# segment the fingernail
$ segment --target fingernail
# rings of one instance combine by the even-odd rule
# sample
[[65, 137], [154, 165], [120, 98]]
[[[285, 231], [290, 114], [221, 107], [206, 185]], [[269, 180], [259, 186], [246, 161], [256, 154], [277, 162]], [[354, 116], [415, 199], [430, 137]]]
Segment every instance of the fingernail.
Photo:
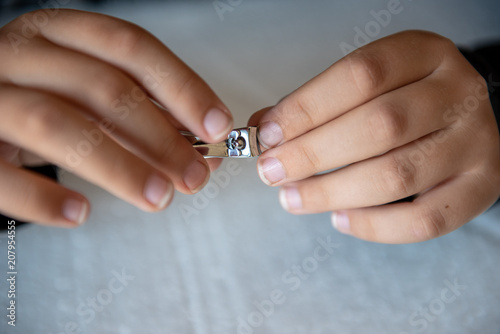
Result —
[[277, 145], [283, 140], [283, 134], [281, 128], [277, 123], [273, 122], [266, 122], [259, 126], [258, 136], [259, 142], [266, 150]]
[[89, 211], [88, 204], [84, 201], [79, 200], [75, 199], [66, 199], [63, 204], [62, 211], [63, 216], [68, 220], [80, 225], [86, 220]]
[[332, 213], [332, 226], [340, 232], [348, 234], [350, 231], [350, 224], [349, 219], [345, 211], [338, 211]]
[[208, 182], [208, 171], [206, 166], [199, 161], [196, 160], [191, 163], [186, 170], [183, 179], [186, 185], [192, 192], [196, 192], [205, 185], [206, 182]]
[[302, 208], [302, 203], [301, 196], [297, 188], [288, 186], [289, 187], [285, 187], [281, 188], [279, 195], [279, 199], [282, 206], [285, 210], [290, 211], [298, 210]]
[[213, 108], [209, 110], [204, 119], [204, 125], [205, 129], [210, 136], [215, 140], [220, 139], [229, 133], [232, 127], [232, 121], [228, 114], [217, 108]]
[[163, 178], [153, 173], [148, 179], [145, 186], [144, 193], [145, 198], [152, 204], [160, 209], [165, 207], [173, 195], [173, 187], [171, 183]]
[[260, 178], [262, 179], [262, 181], [269, 185], [273, 184], [285, 179], [285, 172], [283, 167], [281, 163], [278, 159], [274, 158], [265, 158], [258, 166]]

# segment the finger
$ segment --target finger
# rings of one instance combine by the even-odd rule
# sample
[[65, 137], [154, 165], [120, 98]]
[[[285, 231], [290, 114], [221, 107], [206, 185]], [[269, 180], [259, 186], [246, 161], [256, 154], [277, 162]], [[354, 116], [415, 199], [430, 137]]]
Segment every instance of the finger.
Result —
[[[209, 178], [208, 167], [202, 156], [180, 135], [178, 130], [168, 122], [166, 117], [133, 80], [120, 70], [92, 57], [81, 54], [71, 50], [65, 49], [43, 40], [32, 40], [31, 45], [37, 52], [20, 53], [15, 61], [8, 61], [3, 80], [53, 93], [86, 107], [91, 116], [104, 130], [137, 155], [151, 163], [168, 175], [174, 182], [176, 188], [185, 193], [194, 193], [201, 189]], [[52, 59], [39, 67], [39, 59]]]
[[87, 219], [90, 207], [87, 199], [80, 194], [66, 188], [46, 178], [13, 166], [4, 161], [0, 161], [0, 212], [10, 217], [14, 217], [20, 220], [34, 222], [44, 225], [62, 227], [75, 227], [81, 224]]
[[22, 164], [19, 157], [21, 149], [6, 142], [0, 141], [0, 159], [16, 166], [21, 166]]
[[220, 167], [221, 164], [223, 159], [215, 158], [210, 158], [206, 160], [209, 166], [211, 172], [215, 171], [216, 170]]
[[443, 116], [443, 111], [452, 107], [454, 96], [443, 94], [442, 87], [449, 87], [449, 83], [445, 81], [445, 74], [441, 71], [420, 81], [405, 86], [380, 96], [329, 122], [303, 135], [264, 153], [259, 159], [258, 168], [264, 182], [270, 185], [277, 185], [292, 181], [300, 180], [326, 170], [337, 168], [376, 156], [436, 131], [450, 124], [448, 118]]
[[494, 199], [499, 197], [499, 189], [492, 186], [489, 174], [466, 173], [459, 176], [428, 191], [410, 203], [401, 203], [337, 212], [332, 214], [332, 223], [340, 231], [365, 240], [384, 243], [410, 243], [423, 241], [435, 238], [451, 232], [476, 217], [494, 203]]
[[248, 126], [258, 126], [260, 122], [260, 120], [268, 111], [272, 109], [272, 107], [266, 107], [256, 112], [249, 118], [248, 123], [247, 121]]
[[160, 171], [132, 154], [106, 135], [97, 127], [82, 116], [80, 111], [73, 106], [46, 94], [10, 86], [2, 86], [0, 90], [0, 101], [2, 101], [2, 121], [0, 125], [0, 139], [7, 140], [15, 145], [36, 153], [43, 158], [56, 164], [71, 170], [80, 176], [144, 210], [153, 211], [165, 208], [171, 200], [173, 195], [173, 187], [169, 178]]
[[[261, 118], [260, 137], [262, 144], [267, 147], [272, 147], [305, 133], [328, 121], [336, 118], [350, 110], [382, 94], [411, 83], [422, 79], [432, 73], [443, 61], [445, 52], [450, 47], [456, 48], [451, 41], [432, 33], [408, 31], [383, 38], [373, 43], [367, 45], [351, 53], [334, 64], [328, 69], [296, 90]], [[425, 43], [426, 48], [417, 47]], [[419, 66], [408, 66], [408, 64], [419, 64]]]
[[[282, 189], [280, 196], [282, 204], [292, 213], [307, 213], [322, 212], [332, 210], [366, 207], [388, 203], [419, 193], [469, 168], [479, 157], [469, 149], [473, 138], [464, 131], [439, 130], [440, 131], [382, 155], [346, 167], [324, 175], [315, 176], [308, 179], [285, 185]], [[461, 146], [462, 150], [452, 149]]]
[[[207, 142], [217, 142], [224, 139], [232, 128], [232, 117], [227, 108], [204, 81], [156, 38], [141, 28], [128, 22], [115, 18], [94, 13], [72, 10], [64, 10], [64, 13], [55, 16], [44, 26], [40, 28], [42, 36], [57, 44], [67, 47], [103, 60], [120, 68], [131, 76], [146, 89], [153, 98], [168, 109], [175, 117], [191, 131]], [[33, 13], [25, 15], [30, 19]]]

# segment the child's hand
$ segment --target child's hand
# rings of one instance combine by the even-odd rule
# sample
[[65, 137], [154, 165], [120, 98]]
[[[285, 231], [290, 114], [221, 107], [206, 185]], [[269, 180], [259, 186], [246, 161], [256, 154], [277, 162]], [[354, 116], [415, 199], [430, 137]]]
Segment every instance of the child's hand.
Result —
[[[456, 229], [484, 211], [495, 202], [500, 193], [500, 156], [499, 135], [485, 82], [448, 39], [428, 32], [407, 31], [379, 40], [350, 54], [288, 96], [272, 109], [264, 109], [253, 116], [249, 123], [260, 124], [260, 140], [270, 148], [259, 158], [258, 167], [262, 180], [271, 186], [281, 185], [280, 201], [288, 211], [300, 214], [333, 211], [332, 221], [340, 231], [367, 240], [389, 243], [405, 243], [421, 241], [440, 236]], [[414, 201], [386, 204], [415, 194], [419, 195]], [[315, 174], [347, 165], [347, 167], [322, 175]]]
[[[204, 186], [209, 176], [209, 168], [204, 159], [178, 132], [178, 128], [187, 128], [209, 143], [224, 139], [232, 127], [232, 118], [227, 109], [205, 82], [152, 35], [137, 26], [109, 16], [71, 10], [59, 10], [58, 12], [38, 11], [24, 15], [0, 29], [0, 95], [1, 107], [0, 140], [4, 142], [0, 149], [0, 212], [17, 218], [58, 226], [72, 226], [85, 220], [89, 209], [88, 201], [81, 195], [14, 166], [35, 155], [68, 169], [144, 210], [154, 211], [165, 208], [172, 199], [174, 187], [183, 193], [194, 193]], [[165, 107], [168, 111], [160, 109], [151, 99]]]

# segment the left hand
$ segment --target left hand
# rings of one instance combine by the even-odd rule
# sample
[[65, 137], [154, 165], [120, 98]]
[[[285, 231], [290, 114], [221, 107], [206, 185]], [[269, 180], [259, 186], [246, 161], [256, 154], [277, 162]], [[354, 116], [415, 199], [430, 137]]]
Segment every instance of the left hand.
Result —
[[[499, 135], [485, 82], [450, 40], [432, 33], [420, 31], [407, 31], [378, 40], [353, 52], [295, 91], [272, 108], [267, 108], [255, 113], [249, 123], [260, 124], [260, 141], [269, 148], [259, 159], [258, 166], [261, 179], [270, 186], [281, 186], [280, 201], [283, 207], [291, 213], [304, 214], [332, 211], [332, 223], [342, 232], [367, 240], [386, 243], [409, 243], [431, 239], [453, 231], [484, 211], [496, 201], [500, 194], [500, 154]], [[391, 203], [412, 195], [417, 195], [414, 201]]]

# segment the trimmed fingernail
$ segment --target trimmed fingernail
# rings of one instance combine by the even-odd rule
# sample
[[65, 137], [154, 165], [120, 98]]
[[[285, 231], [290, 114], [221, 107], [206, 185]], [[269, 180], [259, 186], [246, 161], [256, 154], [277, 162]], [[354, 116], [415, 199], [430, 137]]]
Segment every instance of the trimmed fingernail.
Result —
[[215, 140], [219, 139], [228, 134], [232, 127], [232, 120], [229, 115], [221, 110], [216, 108], [211, 108], [207, 113], [204, 119], [204, 125], [205, 129], [210, 136]]
[[340, 232], [348, 234], [350, 231], [350, 224], [349, 219], [345, 211], [337, 211], [332, 213], [332, 226]]
[[183, 180], [186, 185], [192, 192], [196, 192], [205, 185], [206, 182], [208, 182], [208, 170], [206, 166], [197, 160], [191, 163], [186, 170], [184, 175]]
[[283, 139], [283, 135], [281, 127], [277, 123], [273, 122], [266, 122], [259, 126], [258, 137], [259, 143], [266, 149], [273, 147], [279, 144]]
[[84, 201], [79, 200], [75, 199], [66, 199], [63, 204], [62, 211], [63, 216], [68, 220], [77, 224], [81, 225], [86, 219], [89, 211], [88, 204]]
[[269, 185], [273, 184], [285, 179], [285, 172], [283, 166], [279, 160], [275, 158], [265, 158], [258, 166], [260, 178], [262, 179], [262, 181]]
[[302, 203], [301, 196], [297, 188], [295, 187], [282, 187], [279, 194], [279, 199], [282, 206], [285, 210], [290, 211], [298, 210], [302, 208]]
[[172, 183], [161, 177], [156, 174], [152, 174], [148, 179], [145, 186], [144, 193], [145, 198], [152, 204], [160, 209], [164, 208], [172, 197], [173, 193], [173, 188]]

